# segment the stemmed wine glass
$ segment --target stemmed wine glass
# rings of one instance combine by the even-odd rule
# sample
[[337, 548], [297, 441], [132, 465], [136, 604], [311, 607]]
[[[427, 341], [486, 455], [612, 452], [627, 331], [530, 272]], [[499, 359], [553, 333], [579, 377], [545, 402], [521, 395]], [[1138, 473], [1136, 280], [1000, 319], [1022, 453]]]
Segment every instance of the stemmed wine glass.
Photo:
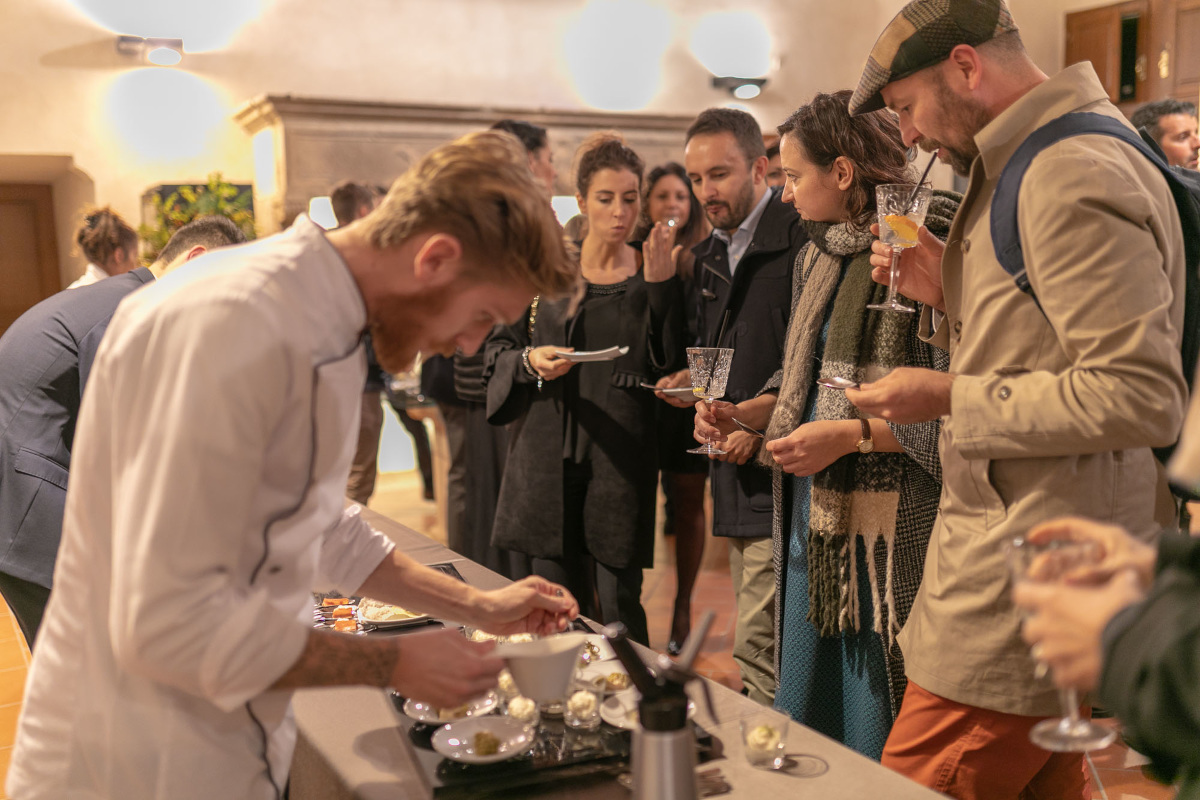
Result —
[[[734, 350], [730, 348], [705, 348], [690, 348], [686, 350], [694, 395], [701, 398], [710, 407], [713, 400], [722, 397], [725, 393], [731, 362]], [[688, 450], [688, 453], [707, 455], [722, 455], [726, 452], [716, 447], [709, 441], [702, 446]]]
[[[1093, 543], [1056, 540], [1038, 545], [1022, 538], [1016, 538], [1010, 544], [1008, 556], [1015, 586], [1024, 582], [1047, 583], [1058, 582], [1072, 572], [1099, 563], [1102, 554]], [[1056, 719], [1048, 719], [1035, 725], [1030, 732], [1031, 741], [1043, 748], [1055, 752], [1085, 752], [1105, 748], [1116, 739], [1116, 731], [1098, 725], [1080, 717], [1078, 691], [1073, 688], [1059, 690], [1060, 704], [1064, 717]], [[1046, 665], [1039, 663], [1037, 670], [1038, 678], [1045, 674]]]
[[903, 250], [918, 245], [918, 230], [924, 222], [933, 191], [926, 187], [909, 184], [884, 184], [876, 187], [877, 210], [881, 241], [891, 247], [890, 275], [887, 296], [883, 303], [867, 305], [867, 309], [913, 313], [916, 309], [899, 302], [896, 289], [900, 259]]

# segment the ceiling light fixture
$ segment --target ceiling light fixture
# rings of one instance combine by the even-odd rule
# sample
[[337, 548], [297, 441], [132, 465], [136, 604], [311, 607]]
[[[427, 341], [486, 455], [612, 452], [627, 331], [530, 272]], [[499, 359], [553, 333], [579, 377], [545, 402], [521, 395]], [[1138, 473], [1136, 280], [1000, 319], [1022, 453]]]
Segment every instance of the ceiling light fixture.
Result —
[[726, 90], [737, 99], [746, 100], [758, 97], [767, 81], [766, 78], [744, 78], [726, 76], [712, 78], [712, 87]]

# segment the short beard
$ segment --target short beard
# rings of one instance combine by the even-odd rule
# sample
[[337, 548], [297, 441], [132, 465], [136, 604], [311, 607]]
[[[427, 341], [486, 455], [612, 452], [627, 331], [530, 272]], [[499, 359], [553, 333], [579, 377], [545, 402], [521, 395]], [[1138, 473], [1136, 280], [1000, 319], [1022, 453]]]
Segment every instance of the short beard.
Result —
[[390, 298], [381, 302], [368, 324], [377, 361], [386, 373], [396, 375], [412, 370], [419, 358], [432, 354], [453, 355], [455, 348], [453, 343], [430, 342], [428, 328], [432, 320], [444, 311], [453, 297], [453, 286], [430, 291], [414, 297]]
[[727, 204], [730, 219], [725, 225], [719, 224], [709, 216], [709, 222], [716, 228], [729, 231], [735, 230], [741, 225], [754, 209], [754, 183], [751, 175], [742, 193]]
[[959, 97], [953, 94], [940, 71], [933, 70], [933, 89], [940, 116], [944, 121], [944, 130], [956, 136], [961, 135], [963, 141], [953, 146], [926, 136], [921, 139], [920, 147], [928, 153], [941, 149], [954, 172], [963, 177], [969, 176], [972, 163], [980, 154], [974, 139], [975, 135], [992, 121], [992, 117], [982, 105], [973, 99]]

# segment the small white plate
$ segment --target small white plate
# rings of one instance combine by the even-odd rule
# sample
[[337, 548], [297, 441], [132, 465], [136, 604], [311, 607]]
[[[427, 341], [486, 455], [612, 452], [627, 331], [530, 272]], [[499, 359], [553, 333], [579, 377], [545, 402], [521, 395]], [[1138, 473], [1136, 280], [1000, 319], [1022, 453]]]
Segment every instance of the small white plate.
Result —
[[[605, 698], [600, 709], [601, 718], [606, 723], [614, 727], [626, 730], [636, 730], [641, 728], [637, 716], [639, 695], [635, 689], [621, 691]], [[687, 709], [687, 718], [691, 719], [695, 713], [695, 703], [689, 699]]]
[[[515, 757], [527, 752], [532, 744], [535, 731], [517, 720], [507, 717], [494, 716], [482, 718], [465, 719], [450, 723], [435, 731], [431, 739], [432, 748], [440, 754], [455, 761], [471, 764], [489, 764]], [[474, 736], [481, 731], [488, 731], [499, 739], [498, 752], [488, 755], [477, 755], [474, 749]]]
[[356, 610], [357, 621], [383, 629], [397, 628], [425, 622], [431, 619], [430, 615], [410, 612], [400, 607], [364, 598], [359, 604]]
[[626, 354], [629, 350], [628, 346], [613, 346], [604, 350], [588, 351], [555, 351], [555, 355], [566, 360], [577, 363], [588, 362], [610, 361]]
[[[597, 634], [586, 634], [586, 642], [594, 647], [598, 654], [587, 663], [591, 664], [616, 659], [616, 655], [607, 639], [603, 635]], [[589, 652], [586, 644], [584, 652]]]
[[412, 719], [429, 724], [439, 725], [469, 717], [479, 717], [490, 714], [497, 707], [498, 697], [494, 691], [489, 690], [486, 694], [468, 703], [464, 711], [458, 715], [445, 717], [440, 714], [438, 709], [430, 705], [410, 699], [406, 700], [403, 706], [403, 712]]
[[[601, 661], [580, 669], [578, 673], [579, 677], [587, 682], [600, 681], [606, 681], [608, 677], [614, 673], [618, 673], [628, 678], [628, 672], [619, 661]], [[610, 694], [627, 691], [633, 687], [632, 681], [627, 681], [627, 685], [619, 689], [608, 689], [606, 684], [602, 685], [605, 694]]]

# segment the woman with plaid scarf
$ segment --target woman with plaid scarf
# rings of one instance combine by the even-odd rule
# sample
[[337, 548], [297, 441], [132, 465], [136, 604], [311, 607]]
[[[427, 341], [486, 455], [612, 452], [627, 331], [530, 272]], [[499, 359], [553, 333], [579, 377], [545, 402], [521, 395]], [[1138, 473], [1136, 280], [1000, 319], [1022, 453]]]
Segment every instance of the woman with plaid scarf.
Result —
[[[904, 622], [920, 581], [925, 551], [938, 504], [941, 478], [937, 447], [939, 422], [904, 427], [861, 417], [842, 392], [816, 384], [816, 378], [840, 377], [865, 383], [903, 365], [947, 369], [946, 354], [918, 340], [914, 315], [866, 310], [869, 303], [881, 303], [887, 288], [872, 282], [869, 262], [877, 185], [913, 181], [895, 118], [885, 110], [852, 118], [847, 111], [850, 91], [818, 95], [779, 126], [782, 160], [787, 179], [782, 199], [795, 205], [811, 240], [794, 265], [792, 308], [783, 368], [755, 399], [739, 405], [716, 403], [712, 412], [698, 411], [697, 439], [732, 431], [732, 419], [766, 430], [766, 444], [758, 458], [774, 472], [774, 535], [777, 582], [776, 623], [776, 707], [799, 721], [878, 761], [904, 692], [905, 678], [895, 635]], [[936, 192], [925, 223], [934, 234], [944, 237], [959, 203], [957, 194]]]

